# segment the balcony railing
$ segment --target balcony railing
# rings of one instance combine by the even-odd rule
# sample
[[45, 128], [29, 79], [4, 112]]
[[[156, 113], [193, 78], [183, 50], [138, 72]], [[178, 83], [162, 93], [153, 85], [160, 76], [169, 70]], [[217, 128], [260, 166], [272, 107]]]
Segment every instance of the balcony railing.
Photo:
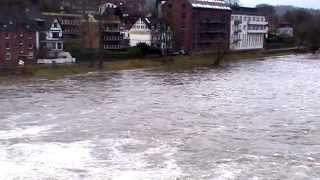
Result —
[[268, 25], [268, 22], [264, 21], [248, 21], [248, 24], [251, 25]]
[[104, 32], [120, 32], [120, 29], [118, 28], [106, 28], [105, 27]]
[[114, 50], [125, 49], [126, 47], [126, 46], [118, 44], [112, 45], [105, 44], [104, 47], [104, 49], [109, 50]]
[[103, 40], [106, 41], [119, 41], [123, 40], [123, 39], [122, 35], [121, 37], [117, 36], [105, 36]]
[[262, 34], [263, 33], [267, 33], [267, 29], [260, 30], [256, 30], [248, 29], [247, 32], [250, 33], [258, 33], [256, 34], [261, 33]]

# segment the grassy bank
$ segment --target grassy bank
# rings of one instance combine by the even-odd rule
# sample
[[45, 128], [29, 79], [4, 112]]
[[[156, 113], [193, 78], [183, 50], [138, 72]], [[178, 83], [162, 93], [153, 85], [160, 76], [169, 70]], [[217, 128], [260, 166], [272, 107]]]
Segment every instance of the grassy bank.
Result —
[[[215, 61], [216, 57], [214, 54], [208, 54], [204, 55], [180, 56], [173, 57], [169, 57], [149, 59], [135, 59], [125, 60], [109, 61], [105, 61], [102, 70], [95, 67], [89, 67], [88, 63], [67, 65], [57, 65], [53, 66], [43, 65], [37, 65], [27, 66], [20, 70], [20, 77], [32, 77], [53, 79], [60, 78], [64, 76], [76, 74], [82, 74], [90, 72], [101, 71], [112, 71], [133, 69], [150, 68], [157, 68], [180, 69], [186, 69], [200, 67], [208, 67], [212, 66]], [[291, 51], [286, 51], [282, 52], [242, 52], [232, 53], [225, 56], [223, 62], [233, 61], [237, 61], [247, 59], [254, 59], [272, 56], [284, 55], [294, 53]], [[0, 75], [0, 80], [4, 78], [4, 74], [2, 77]]]

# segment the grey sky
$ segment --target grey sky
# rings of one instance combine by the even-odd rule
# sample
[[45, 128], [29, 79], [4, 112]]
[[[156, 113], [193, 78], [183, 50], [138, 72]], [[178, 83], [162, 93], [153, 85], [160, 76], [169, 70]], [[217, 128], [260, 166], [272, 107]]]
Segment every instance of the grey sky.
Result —
[[301, 7], [311, 8], [315, 8], [320, 9], [320, 0], [240, 0], [241, 4], [245, 6], [255, 6], [256, 4], [267, 3], [265, 4], [282, 5], [291, 5]]

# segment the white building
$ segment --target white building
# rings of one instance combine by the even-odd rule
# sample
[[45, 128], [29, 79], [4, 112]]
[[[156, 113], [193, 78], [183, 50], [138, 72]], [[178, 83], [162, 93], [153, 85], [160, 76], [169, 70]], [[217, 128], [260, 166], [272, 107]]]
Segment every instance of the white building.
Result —
[[249, 8], [237, 7], [233, 12], [231, 16], [230, 43], [230, 50], [247, 50], [264, 49], [264, 41], [268, 30], [266, 18], [263, 16], [257, 15], [255, 8]]
[[281, 23], [280, 25], [279, 23], [279, 28], [277, 30], [277, 35], [284, 38], [290, 38], [294, 37], [294, 30], [292, 26], [293, 25], [291, 25], [287, 23]]
[[63, 51], [63, 32], [62, 27], [57, 18], [56, 18], [52, 20], [52, 22], [47, 25], [49, 25], [48, 29], [46, 33], [45, 45], [48, 51]]
[[151, 21], [147, 18], [139, 18], [130, 29], [128, 33], [129, 39], [129, 45], [132, 46], [130, 47], [135, 46], [140, 43], [144, 43], [149, 45], [150, 47], [152, 44], [152, 36], [151, 25]]
[[63, 31], [63, 30], [62, 26], [57, 18], [52, 18], [54, 19], [47, 19], [46, 24], [42, 32], [42, 33], [44, 37], [42, 37], [40, 43], [42, 47], [41, 48], [45, 53], [45, 55], [41, 56], [37, 61], [38, 64], [50, 64], [54, 63], [58, 64], [67, 63], [73, 63], [77, 60], [73, 58], [69, 52], [64, 52]]

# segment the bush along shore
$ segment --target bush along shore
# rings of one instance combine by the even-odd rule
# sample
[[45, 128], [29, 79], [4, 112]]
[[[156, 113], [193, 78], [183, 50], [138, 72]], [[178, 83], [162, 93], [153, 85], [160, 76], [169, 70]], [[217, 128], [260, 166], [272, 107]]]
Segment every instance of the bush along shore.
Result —
[[[99, 57], [89, 58], [88, 56], [86, 61], [81, 61], [75, 64], [55, 65], [27, 65], [23, 67], [20, 67], [13, 71], [3, 71], [0, 75], [0, 81], [4, 79], [16, 77], [27, 78], [36, 78], [57, 79], [68, 75], [83, 74], [91, 72], [106, 71], [111, 71], [135, 69], [150, 68], [177, 69], [190, 69], [200, 67], [212, 67], [216, 66], [217, 54], [197, 54], [199, 55], [177, 56], [134, 58], [129, 58], [123, 59], [119, 58], [111, 59], [105, 58], [98, 60]], [[283, 49], [263, 51], [237, 52], [228, 53], [222, 58], [222, 63], [226, 63], [231, 61], [235, 61], [252, 59], [256, 59], [273, 56], [285, 55], [304, 52], [295, 48], [290, 48], [286, 49]]]

